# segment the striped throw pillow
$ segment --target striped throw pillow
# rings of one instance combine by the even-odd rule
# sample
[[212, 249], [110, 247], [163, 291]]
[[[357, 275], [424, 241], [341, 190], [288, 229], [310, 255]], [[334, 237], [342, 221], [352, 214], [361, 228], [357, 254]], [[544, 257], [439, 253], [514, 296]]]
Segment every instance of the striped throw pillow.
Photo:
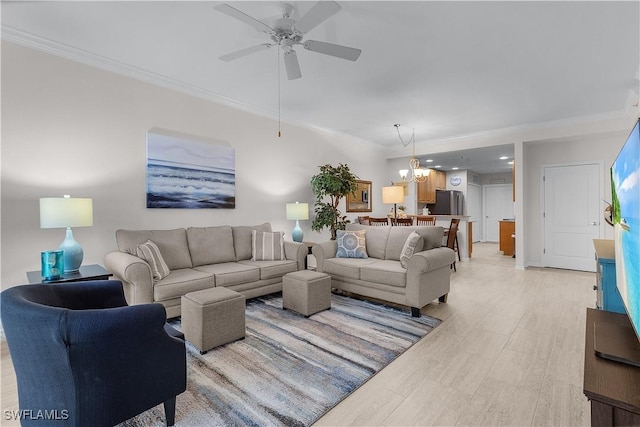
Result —
[[169, 275], [170, 271], [160, 252], [158, 247], [152, 240], [147, 240], [146, 242], [138, 245], [136, 251], [137, 256], [145, 260], [150, 266], [154, 280], [161, 280]]
[[256, 261], [264, 261], [283, 260], [285, 259], [284, 248], [284, 232], [263, 232], [252, 230], [252, 256], [251, 260]]

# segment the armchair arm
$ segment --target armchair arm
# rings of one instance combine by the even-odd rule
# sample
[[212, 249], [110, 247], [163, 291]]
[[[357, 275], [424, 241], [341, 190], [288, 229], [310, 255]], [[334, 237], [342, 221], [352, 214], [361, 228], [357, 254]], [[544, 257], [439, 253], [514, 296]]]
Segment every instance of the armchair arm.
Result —
[[306, 261], [306, 257], [308, 253], [308, 249], [306, 245], [300, 242], [286, 241], [284, 243], [285, 258], [288, 260], [296, 260], [297, 262], [298, 270], [305, 270]]
[[334, 258], [337, 252], [337, 241], [333, 240], [320, 243], [314, 245], [312, 249], [313, 254], [316, 259], [316, 265], [317, 271], [322, 272], [324, 271], [324, 260], [330, 258]]
[[114, 251], [106, 254], [104, 259], [105, 267], [123, 282], [128, 303], [132, 305], [139, 304], [150, 303], [154, 301], [153, 296], [153, 278], [150, 266], [142, 259], [127, 253], [120, 251]]

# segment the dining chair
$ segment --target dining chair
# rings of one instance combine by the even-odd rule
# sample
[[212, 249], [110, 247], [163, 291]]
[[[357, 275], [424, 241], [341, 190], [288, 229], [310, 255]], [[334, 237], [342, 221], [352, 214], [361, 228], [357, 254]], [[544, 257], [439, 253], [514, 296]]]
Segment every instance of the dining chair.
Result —
[[[460, 219], [456, 218], [452, 218], [450, 226], [448, 230], [445, 230], [445, 235], [447, 238], [447, 247], [457, 252], [458, 260], [461, 261], [460, 254], [458, 246], [457, 233]], [[456, 272], [456, 263], [455, 259], [451, 266]]]
[[358, 216], [358, 223], [364, 225], [370, 225], [370, 223], [369, 216]]
[[389, 219], [385, 217], [381, 218], [369, 217], [369, 224], [373, 226], [385, 226], [389, 224], [388, 220]]
[[416, 219], [416, 225], [421, 226], [435, 226], [435, 217], [431, 216], [417, 216]]
[[391, 219], [391, 224], [395, 226], [412, 226], [413, 224], [413, 218], [397, 218], [395, 219]]

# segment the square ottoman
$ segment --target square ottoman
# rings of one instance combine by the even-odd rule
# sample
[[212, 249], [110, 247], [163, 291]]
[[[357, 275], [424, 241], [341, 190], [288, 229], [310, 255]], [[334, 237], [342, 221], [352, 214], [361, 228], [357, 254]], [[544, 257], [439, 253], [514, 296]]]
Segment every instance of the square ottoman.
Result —
[[307, 317], [313, 314], [331, 308], [331, 278], [327, 274], [309, 270], [302, 270], [286, 274], [283, 278], [283, 309], [288, 309], [304, 315]]
[[186, 339], [199, 349], [202, 355], [213, 348], [245, 337], [245, 296], [232, 290], [222, 287], [217, 287], [188, 293], [181, 297], [181, 327]]

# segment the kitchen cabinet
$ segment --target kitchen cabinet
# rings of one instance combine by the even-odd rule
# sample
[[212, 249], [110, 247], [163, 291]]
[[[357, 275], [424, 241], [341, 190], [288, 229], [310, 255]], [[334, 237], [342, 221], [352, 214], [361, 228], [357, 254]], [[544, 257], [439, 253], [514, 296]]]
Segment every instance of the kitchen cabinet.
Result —
[[417, 185], [417, 203], [435, 204], [436, 190], [439, 189], [443, 190], [446, 189], [446, 172], [431, 170], [425, 182], [419, 182]]
[[499, 221], [499, 250], [502, 251], [505, 256], [514, 256], [515, 237], [514, 239], [515, 231], [515, 221]]

